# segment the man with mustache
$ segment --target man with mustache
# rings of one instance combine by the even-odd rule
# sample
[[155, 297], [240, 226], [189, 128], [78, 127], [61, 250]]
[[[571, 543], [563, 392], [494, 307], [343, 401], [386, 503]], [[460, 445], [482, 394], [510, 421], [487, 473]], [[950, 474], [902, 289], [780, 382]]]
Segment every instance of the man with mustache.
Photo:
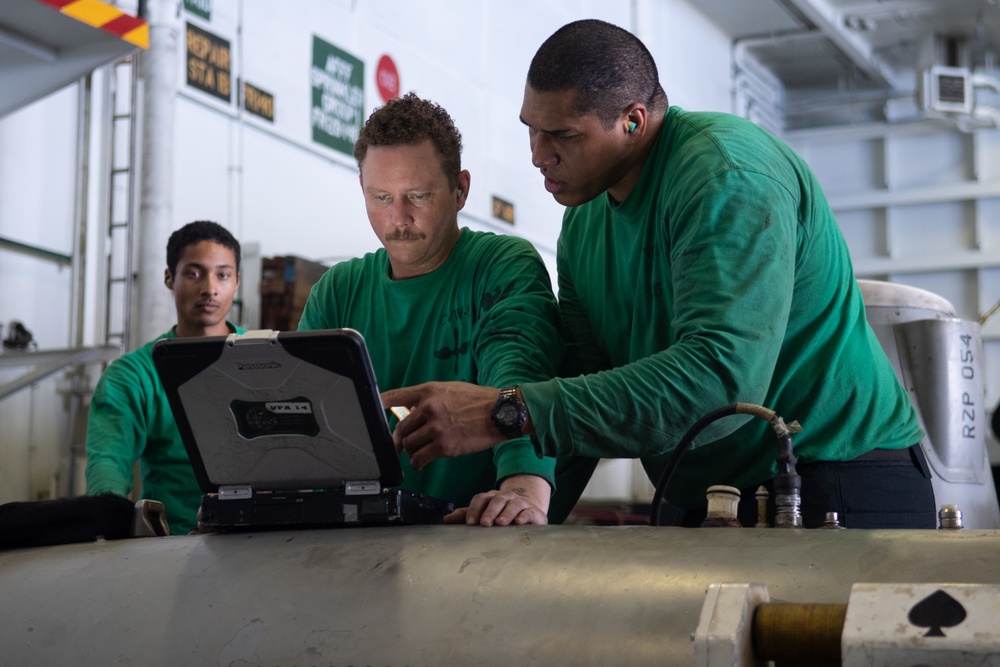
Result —
[[[694, 423], [717, 409], [739, 403], [760, 404], [803, 426], [795, 441], [802, 486], [802, 521], [806, 528], [822, 525], [827, 512], [837, 512], [847, 528], [935, 528], [935, 503], [915, 412], [868, 323], [846, 245], [818, 182], [806, 163], [775, 137], [745, 120], [728, 114], [690, 112], [669, 105], [649, 50], [630, 32], [602, 21], [584, 20], [565, 25], [542, 44], [530, 64], [520, 116], [528, 131], [532, 161], [544, 177], [544, 186], [566, 209], [557, 251], [560, 307], [566, 327], [569, 375], [512, 388], [523, 412], [518, 431], [533, 435], [539, 456], [639, 457], [652, 482], [657, 483], [676, 446]], [[705, 514], [705, 489], [711, 484], [727, 484], [743, 490], [739, 517], [751, 527], [756, 521], [754, 490], [777, 473], [775, 437], [764, 420], [731, 416], [708, 425], [682, 459], [665, 496], [684, 511], [682, 525], [699, 525]], [[495, 421], [505, 390], [451, 383], [384, 392], [383, 401], [413, 408], [393, 436], [418, 469], [443, 456], [466, 455], [498, 437]]]
[[[543, 263], [531, 244], [522, 239], [459, 228], [457, 217], [469, 196], [471, 176], [461, 165], [461, 135], [445, 109], [410, 92], [374, 111], [361, 130], [354, 151], [369, 222], [383, 247], [367, 255], [334, 265], [313, 287], [299, 323], [299, 330], [350, 327], [364, 335], [380, 388], [390, 388], [434, 380], [454, 380], [498, 386], [547, 379], [555, 374], [564, 352], [557, 305]], [[529, 438], [497, 434], [492, 445], [468, 456], [434, 462], [417, 471], [403, 455], [404, 488], [449, 500], [464, 509], [445, 521], [487, 526], [547, 523], [555, 460], [537, 457]]]
[[173, 293], [178, 323], [158, 338], [116, 360], [105, 370], [94, 392], [88, 417], [86, 478], [88, 495], [109, 493], [127, 497], [133, 490], [133, 466], [141, 461], [142, 497], [163, 502], [171, 534], [184, 534], [195, 528], [202, 492], [195, 477], [165, 393], [153, 363], [151, 350], [155, 341], [166, 338], [225, 335], [244, 331], [226, 320], [240, 281], [240, 245], [230, 232], [214, 222], [196, 220], [175, 231], [168, 240], [164, 284]]

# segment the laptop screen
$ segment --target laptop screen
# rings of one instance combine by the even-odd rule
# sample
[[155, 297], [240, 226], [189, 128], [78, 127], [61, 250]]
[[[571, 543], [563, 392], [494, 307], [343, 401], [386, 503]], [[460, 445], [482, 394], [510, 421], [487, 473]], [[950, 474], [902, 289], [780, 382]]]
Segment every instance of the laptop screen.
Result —
[[350, 482], [377, 482], [384, 488], [402, 483], [402, 471], [392, 443], [364, 340], [358, 332], [348, 329], [298, 332], [251, 331], [241, 335], [165, 339], [155, 343], [152, 355], [199, 483], [206, 493], [216, 492], [220, 486], [249, 485], [256, 490], [278, 491], [339, 488]]

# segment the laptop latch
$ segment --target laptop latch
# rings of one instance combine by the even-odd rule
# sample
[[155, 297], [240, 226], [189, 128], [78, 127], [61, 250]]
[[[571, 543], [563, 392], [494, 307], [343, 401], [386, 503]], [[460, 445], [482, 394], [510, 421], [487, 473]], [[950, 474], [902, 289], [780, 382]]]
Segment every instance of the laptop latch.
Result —
[[248, 485], [223, 485], [218, 488], [218, 496], [220, 500], [243, 500], [252, 498], [253, 494], [252, 486]]
[[232, 333], [227, 335], [226, 341], [226, 345], [230, 347], [237, 345], [244, 346], [254, 344], [276, 344], [279, 332], [271, 329], [249, 330], [242, 334]]
[[380, 492], [381, 488], [380, 483], [376, 480], [364, 480], [360, 481], [350, 481], [345, 483], [345, 495], [359, 495], [376, 494]]

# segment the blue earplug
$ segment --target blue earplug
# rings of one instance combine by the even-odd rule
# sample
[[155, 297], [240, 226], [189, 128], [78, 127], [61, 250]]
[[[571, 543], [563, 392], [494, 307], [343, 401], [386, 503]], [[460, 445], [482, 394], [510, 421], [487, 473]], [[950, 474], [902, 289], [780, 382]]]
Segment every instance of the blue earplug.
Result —
[[637, 124], [633, 121], [629, 121], [628, 126], [628, 132], [631, 133], [636, 129]]

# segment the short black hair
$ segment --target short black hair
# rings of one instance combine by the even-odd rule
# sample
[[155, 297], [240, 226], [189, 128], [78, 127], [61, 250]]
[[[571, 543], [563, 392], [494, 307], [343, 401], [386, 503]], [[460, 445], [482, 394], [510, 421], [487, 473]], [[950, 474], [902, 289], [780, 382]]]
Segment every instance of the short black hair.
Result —
[[360, 168], [369, 147], [385, 147], [417, 144], [429, 139], [440, 156], [443, 169], [452, 186], [456, 185], [461, 166], [462, 137], [452, 118], [444, 108], [429, 100], [422, 99], [411, 91], [400, 98], [395, 98], [373, 111], [360, 131], [353, 153]]
[[659, 81], [658, 72], [654, 59], [643, 43], [628, 30], [593, 18], [568, 23], [551, 35], [539, 48], [528, 67], [527, 83], [536, 91], [543, 92], [578, 91], [576, 112], [597, 115], [606, 128], [611, 126], [632, 103], [643, 103], [653, 114], [662, 114], [668, 106], [667, 97]]
[[195, 221], [187, 224], [172, 233], [168, 240], [166, 255], [167, 265], [170, 275], [174, 277], [181, 255], [188, 246], [204, 241], [213, 241], [231, 250], [235, 256], [237, 273], [240, 268], [241, 255], [240, 244], [229, 231], [217, 223], [210, 221]]

